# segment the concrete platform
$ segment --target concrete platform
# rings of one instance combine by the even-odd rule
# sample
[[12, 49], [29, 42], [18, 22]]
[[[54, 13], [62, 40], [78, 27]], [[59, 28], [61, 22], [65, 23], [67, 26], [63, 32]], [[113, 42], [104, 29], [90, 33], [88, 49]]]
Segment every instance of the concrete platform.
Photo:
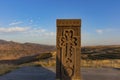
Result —
[[[19, 69], [18, 69], [11, 72], [2, 76], [0, 76], [0, 80], [55, 80], [55, 68], [51, 67], [53, 68], [34, 67], [24, 67]], [[82, 68], [81, 70], [82, 76], [82, 80], [120, 80], [120, 69], [104, 68]]]

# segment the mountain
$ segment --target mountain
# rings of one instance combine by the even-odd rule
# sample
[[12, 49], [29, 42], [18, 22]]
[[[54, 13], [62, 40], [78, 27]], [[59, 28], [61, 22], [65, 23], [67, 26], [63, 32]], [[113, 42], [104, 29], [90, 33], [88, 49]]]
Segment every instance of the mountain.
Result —
[[34, 55], [42, 53], [50, 52], [54, 50], [55, 50], [55, 46], [45, 45], [38, 44], [34, 43], [21, 43], [10, 41], [0, 40], [0, 60], [3, 59], [1, 60], [6, 59], [14, 59], [26, 56]]

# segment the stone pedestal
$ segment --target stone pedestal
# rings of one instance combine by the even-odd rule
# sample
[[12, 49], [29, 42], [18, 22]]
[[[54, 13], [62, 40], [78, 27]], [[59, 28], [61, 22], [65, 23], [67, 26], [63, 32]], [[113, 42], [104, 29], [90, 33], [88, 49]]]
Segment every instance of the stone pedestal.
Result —
[[56, 67], [56, 80], [81, 80], [80, 73], [80, 63], [81, 47], [81, 34], [80, 36], [81, 28], [81, 20], [79, 19], [58, 19], [57, 22], [57, 45], [56, 43], [57, 47], [56, 45], [57, 49], [57, 53], [56, 60], [57, 58]]

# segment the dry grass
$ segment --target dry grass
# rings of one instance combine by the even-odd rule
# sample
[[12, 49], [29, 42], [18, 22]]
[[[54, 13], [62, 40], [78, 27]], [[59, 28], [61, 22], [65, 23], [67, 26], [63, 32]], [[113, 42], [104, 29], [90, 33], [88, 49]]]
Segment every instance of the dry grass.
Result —
[[14, 61], [9, 61], [12, 62], [8, 64], [7, 62], [5, 63], [1, 63], [0, 66], [0, 75], [3, 75], [12, 71], [18, 68], [28, 66], [38, 66], [36, 67], [40, 66], [39, 67], [42, 65], [43, 66], [49, 66], [47, 65], [52, 66], [49, 60], [48, 59], [48, 63], [47, 64], [46, 59], [51, 57], [52, 56], [51, 53], [43, 53], [45, 54], [41, 54], [34, 56], [30, 56], [21, 58]]
[[97, 67], [95, 68], [103, 67], [107, 67], [116, 68], [120, 68], [120, 59], [116, 59], [114, 60], [81, 60], [81, 66], [84, 67]]
[[0, 64], [0, 76], [7, 73], [12, 71], [13, 70], [17, 69], [17, 66], [8, 64]]
[[44, 67], [51, 67], [56, 65], [56, 61], [55, 60], [43, 61], [45, 60], [41, 61], [34, 62], [34, 64], [43, 66]]
[[[81, 67], [92, 67], [96, 68], [107, 67], [116, 68], [120, 68], [120, 47], [118, 46], [106, 47], [107, 46], [103, 47], [88, 47], [82, 48], [82, 53], [81, 57], [82, 57], [81, 63]], [[1, 52], [5, 54], [1, 54], [0, 56], [0, 60], [2, 61], [3, 60], [11, 60], [11, 58], [15, 60], [11, 61], [10, 62], [9, 64], [5, 63], [7, 64], [2, 64], [1, 62], [0, 67], [0, 75], [2, 75], [11, 71], [17, 68], [27, 66], [40, 66], [51, 67], [56, 65], [56, 51], [51, 53], [38, 54], [38, 55], [31, 56], [31, 54], [28, 54], [24, 52], [26, 51], [22, 51], [25, 53], [23, 58], [22, 56], [21, 58], [18, 54], [19, 51], [12, 50], [13, 53], [12, 53], [8, 51], [6, 51], [6, 54], [4, 53], [5, 51]], [[29, 51], [30, 53], [32, 52], [28, 50], [30, 49], [26, 50]], [[17, 59], [15, 59], [13, 58], [17, 58]], [[22, 54], [23, 54], [23, 53], [19, 53]], [[17, 57], [19, 56], [19, 57], [19, 58]]]
[[[3, 64], [0, 65], [0, 75], [7, 74], [5, 73], [11, 72], [11, 71], [21, 67], [28, 66], [35, 66], [39, 67], [37, 66], [42, 67], [40, 66], [45, 67], [52, 67], [56, 65], [56, 60], [55, 59], [51, 59], [45, 60], [47, 59], [43, 60], [40, 60], [27, 63], [23, 63], [19, 65], [15, 65]], [[106, 67], [116, 68], [120, 68], [120, 59], [115, 59], [117, 60], [81, 60], [81, 67], [87, 67], [100, 68], [105, 67], [108, 68]]]
[[[120, 68], [120, 59], [114, 59], [116, 60], [112, 59], [114, 60], [81, 60], [81, 67], [87, 67], [100, 68], [104, 67], [109, 68]], [[47, 67], [51, 67], [56, 65], [56, 60], [55, 59], [53, 60], [49, 60], [45, 61], [47, 60], [42, 60], [34, 62], [33, 63], [33, 64], [38, 65], [44, 66]]]

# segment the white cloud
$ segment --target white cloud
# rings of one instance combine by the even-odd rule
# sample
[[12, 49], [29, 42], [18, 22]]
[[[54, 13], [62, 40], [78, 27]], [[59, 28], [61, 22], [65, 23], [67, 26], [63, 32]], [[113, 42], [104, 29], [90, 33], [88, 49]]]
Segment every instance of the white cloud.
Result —
[[57, 34], [54, 32], [49, 32], [50, 37], [51, 36], [55, 36]]
[[99, 34], [103, 34], [104, 31], [102, 29], [98, 29], [95, 31]]
[[43, 38], [51, 37], [55, 37], [56, 33], [52, 31], [46, 30], [48, 29], [43, 29], [39, 27], [35, 28], [31, 27], [28, 29], [30, 30], [24, 31], [24, 36], [28, 36], [31, 37], [29, 36], [34, 37], [45, 37]]
[[30, 22], [31, 23], [34, 21], [31, 19]]
[[26, 27], [10, 27], [6, 28], [2, 27], [0, 28], [0, 32], [5, 33], [18, 32], [23, 32], [28, 30], [30, 28]]
[[[26, 42], [30, 41], [32, 42], [36, 42], [44, 44], [53, 44], [55, 41], [56, 35], [55, 37], [56, 33], [53, 31], [51, 31], [46, 28], [47, 29], [45, 29], [41, 27], [40, 28], [38, 24], [34, 24], [33, 25], [34, 21], [33, 19], [29, 19], [28, 21], [29, 23], [27, 24], [23, 22], [25, 21], [18, 21], [16, 20], [9, 24], [8, 23], [6, 27], [3, 26], [3, 24], [0, 28], [0, 34], [3, 34], [1, 35], [0, 36], [0, 37], [4, 39], [15, 40]], [[26, 26], [25, 26], [23, 25], [28, 25]], [[29, 25], [31, 26], [27, 26]], [[25, 24], [22, 24], [23, 23]]]
[[23, 23], [24, 22], [19, 21], [17, 22], [13, 22], [8, 25], [13, 25], [11, 26], [16, 25]]
[[36, 31], [42, 32], [46, 32], [48, 30], [44, 29], [39, 29]]
[[42, 37], [55, 36], [56, 35], [55, 32], [49, 31], [45, 29], [33, 28], [31, 28], [28, 32], [30, 35], [35, 36], [42, 36]]
[[103, 34], [104, 32], [104, 34], [114, 32], [119, 32], [120, 31], [119, 27], [118, 29], [114, 28], [107, 28], [105, 29], [98, 29], [95, 31], [99, 34]]

